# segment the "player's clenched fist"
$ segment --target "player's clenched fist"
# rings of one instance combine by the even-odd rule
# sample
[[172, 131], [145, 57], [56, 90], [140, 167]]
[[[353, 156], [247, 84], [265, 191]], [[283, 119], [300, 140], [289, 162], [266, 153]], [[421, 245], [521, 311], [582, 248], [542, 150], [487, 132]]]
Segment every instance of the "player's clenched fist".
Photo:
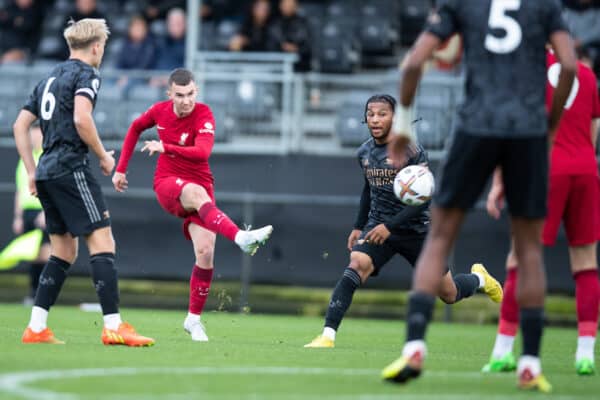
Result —
[[110, 150], [112, 151], [105, 152], [103, 157], [100, 160], [100, 167], [102, 171], [102, 172], [105, 176], [109, 176], [114, 168], [115, 164], [114, 154], [114, 150]]
[[124, 192], [128, 187], [128, 182], [124, 173], [116, 172], [113, 176], [112, 180], [114, 187], [117, 192]]

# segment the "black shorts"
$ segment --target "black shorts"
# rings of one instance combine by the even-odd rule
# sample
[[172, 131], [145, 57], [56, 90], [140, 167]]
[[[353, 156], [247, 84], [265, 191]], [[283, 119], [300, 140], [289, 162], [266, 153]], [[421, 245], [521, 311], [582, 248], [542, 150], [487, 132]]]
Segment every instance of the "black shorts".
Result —
[[471, 208], [475, 203], [486, 185], [496, 166], [501, 166], [506, 199], [511, 216], [529, 218], [544, 218], [546, 214], [546, 204], [548, 181], [548, 150], [547, 137], [507, 138], [481, 137], [458, 132], [457, 131], [445, 160], [434, 198], [434, 204], [444, 208], [459, 208], [465, 210]]
[[47, 230], [49, 234], [61, 234], [69, 233], [74, 236], [85, 236], [100, 228], [110, 226], [110, 217], [100, 187], [95, 178], [87, 167], [55, 179], [36, 181], [38, 196], [45, 213]]
[[[408, 261], [410, 265], [414, 267], [423, 246], [427, 233], [419, 233], [409, 230], [394, 232], [382, 245], [378, 245], [367, 243], [357, 244], [353, 246], [352, 251], [360, 252], [369, 256], [373, 263], [374, 271], [370, 276], [377, 276], [380, 270], [394, 255], [399, 254]], [[362, 239], [377, 224], [367, 224], [362, 233], [360, 239]]]
[[[42, 210], [32, 209], [24, 209], [23, 212], [23, 226], [24, 234], [38, 228], [35, 223], [35, 221], [39, 214], [43, 212]], [[42, 244], [49, 243], [49, 237], [47, 231], [43, 229]]]

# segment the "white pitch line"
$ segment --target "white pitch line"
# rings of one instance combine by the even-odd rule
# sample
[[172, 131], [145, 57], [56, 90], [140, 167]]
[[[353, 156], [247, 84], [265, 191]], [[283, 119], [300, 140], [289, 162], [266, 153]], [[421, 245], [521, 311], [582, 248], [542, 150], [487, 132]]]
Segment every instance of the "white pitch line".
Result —
[[[185, 368], [181, 367], [157, 367], [139, 368], [135, 367], [82, 369], [28, 371], [0, 374], [0, 391], [33, 400], [78, 400], [82, 397], [77, 395], [29, 387], [27, 385], [38, 381], [60, 379], [73, 379], [85, 377], [97, 377], [154, 374], [191, 375], [195, 374], [208, 375], [234, 374], [241, 375], [326, 375], [349, 376], [367, 376], [378, 377], [380, 371], [375, 369], [353, 369], [310, 367], [216, 367], [206, 366]], [[247, 393], [243, 395], [238, 394], [217, 395], [213, 397], [218, 399], [241, 398], [250, 400], [268, 397], [304, 400], [310, 395], [259, 393]], [[367, 400], [381, 400], [396, 399], [398, 395], [380, 394], [364, 394], [339, 395], [318, 395], [319, 399], [339, 400], [344, 399]], [[410, 393], [411, 398], [439, 400], [478, 400], [481, 395], [457, 394], [423, 394]], [[476, 372], [425, 371], [425, 376], [433, 376], [443, 378], [482, 378], [483, 374]], [[139, 395], [116, 395], [111, 397], [125, 400], [138, 398], [151, 399], [167, 399], [189, 398], [189, 394]], [[486, 395], [486, 399], [496, 400], [503, 400], [506, 396]], [[485, 376], [485, 378], [503, 378], [507, 375], [494, 374]], [[573, 397], [553, 396], [553, 400], [567, 400]], [[514, 394], [513, 398], [518, 399], [520, 395]], [[93, 398], [95, 395], [89, 395], [85, 398]]]

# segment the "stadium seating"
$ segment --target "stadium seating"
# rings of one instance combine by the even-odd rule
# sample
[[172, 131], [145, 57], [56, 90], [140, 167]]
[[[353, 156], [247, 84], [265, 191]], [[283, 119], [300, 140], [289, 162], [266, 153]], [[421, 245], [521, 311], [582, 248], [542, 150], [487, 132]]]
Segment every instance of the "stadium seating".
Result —
[[369, 132], [367, 127], [364, 123], [364, 116], [365, 102], [372, 94], [371, 92], [355, 91], [348, 94], [347, 98], [340, 106], [336, 115], [335, 129], [336, 135], [342, 146], [351, 146], [355, 147], [361, 144], [369, 138]]
[[349, 18], [341, 18], [337, 20], [330, 19], [322, 26], [320, 34], [320, 45], [317, 50], [319, 69], [321, 72], [342, 73], [351, 73], [355, 71], [360, 62], [361, 56], [360, 43], [356, 35], [354, 20]]
[[60, 37], [51, 35], [49, 36], [44, 36], [40, 42], [38, 46], [37, 53], [37, 57], [44, 59], [60, 59], [64, 48], [63, 41]]
[[270, 117], [276, 104], [276, 88], [271, 84], [269, 85], [264, 83], [254, 82], [247, 80], [241, 80], [236, 86], [232, 109], [236, 118], [255, 120], [264, 120]]
[[395, 44], [398, 39], [398, 33], [393, 27], [392, 20], [376, 15], [363, 18], [360, 27], [359, 36], [363, 52], [368, 53], [384, 53], [389, 54], [393, 53]]
[[61, 13], [61, 14], [65, 15], [69, 14], [73, 12], [75, 8], [74, 1], [68, 0], [56, 0], [54, 3], [53, 9], [57, 12]]
[[220, 50], [229, 50], [229, 43], [232, 37], [238, 32], [239, 28], [239, 23], [231, 20], [222, 20], [217, 27], [217, 30], [214, 41], [215, 45], [215, 49]]
[[402, 45], [409, 46], [416, 40], [423, 27], [430, 8], [430, 2], [425, 0], [403, 0], [400, 12], [401, 34], [400, 36]]
[[130, 15], [112, 15], [108, 21], [112, 36], [121, 37], [127, 36], [130, 19]]

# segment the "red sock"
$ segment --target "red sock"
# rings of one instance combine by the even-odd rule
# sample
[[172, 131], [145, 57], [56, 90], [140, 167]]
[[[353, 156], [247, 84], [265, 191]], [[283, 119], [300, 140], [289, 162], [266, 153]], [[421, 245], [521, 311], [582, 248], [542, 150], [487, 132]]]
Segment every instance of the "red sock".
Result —
[[500, 310], [500, 318], [498, 330], [498, 333], [509, 336], [516, 336], [519, 323], [519, 309], [516, 298], [517, 276], [517, 268], [512, 268], [507, 271], [507, 274], [503, 289], [504, 292]]
[[578, 323], [578, 332], [579, 336], [590, 336], [595, 337], [598, 323], [598, 316], [600, 300], [600, 284], [597, 269], [578, 271], [574, 276], [576, 287], [576, 303]]
[[195, 265], [192, 272], [190, 280], [189, 312], [189, 313], [199, 315], [202, 313], [206, 300], [208, 296], [213, 273], [213, 269], [203, 269]]
[[224, 236], [234, 242], [236, 234], [239, 230], [238, 226], [224, 213], [216, 207], [215, 203], [207, 202], [199, 209], [198, 214], [204, 225], [208, 229], [216, 233]]

